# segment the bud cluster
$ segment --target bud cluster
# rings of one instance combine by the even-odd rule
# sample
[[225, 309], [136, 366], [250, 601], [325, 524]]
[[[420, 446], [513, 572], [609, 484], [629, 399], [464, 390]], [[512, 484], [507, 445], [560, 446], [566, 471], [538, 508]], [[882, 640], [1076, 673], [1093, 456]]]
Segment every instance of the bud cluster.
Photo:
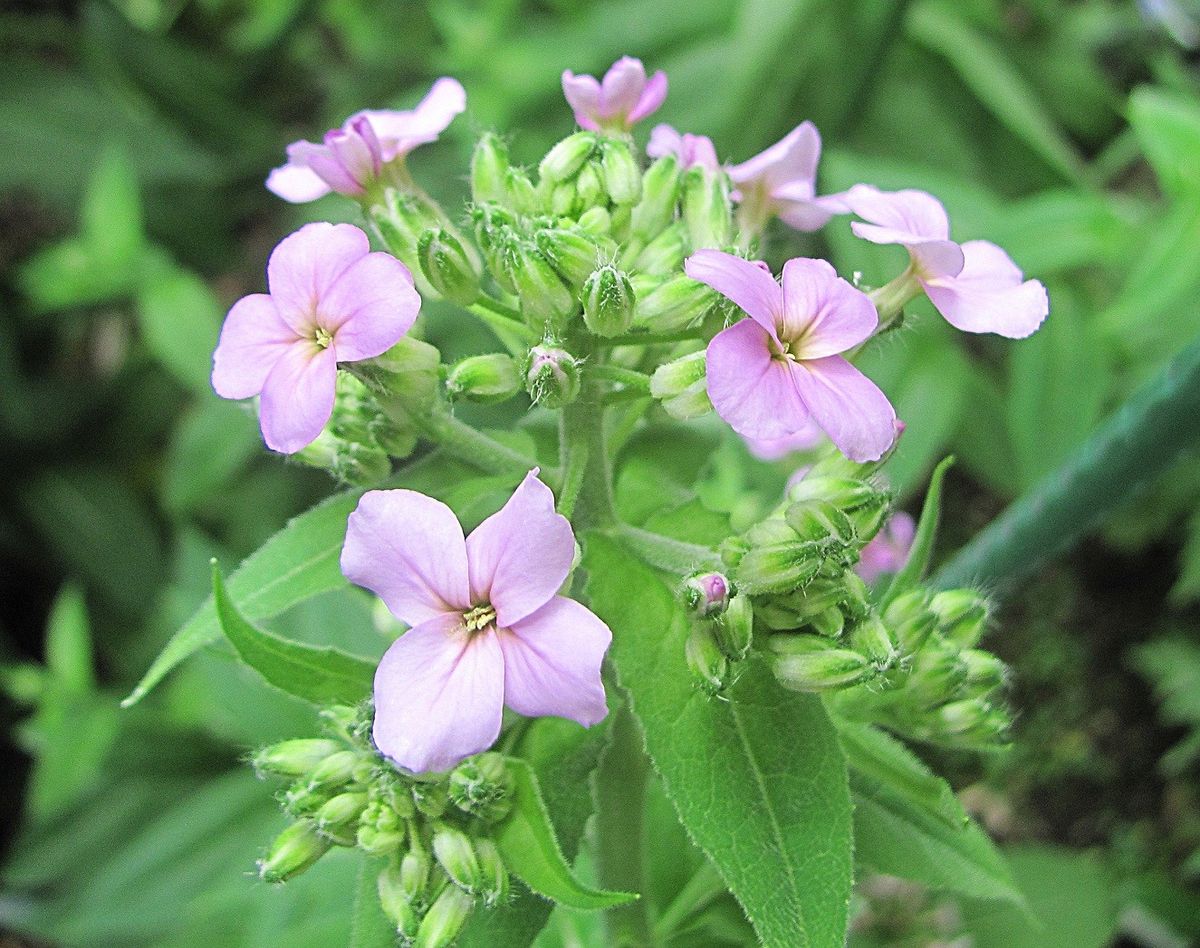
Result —
[[289, 782], [277, 797], [293, 823], [278, 836], [259, 863], [260, 877], [269, 882], [283, 882], [307, 870], [334, 846], [355, 847], [384, 861], [377, 883], [381, 907], [396, 926], [401, 942], [431, 948], [452, 944], [477, 901], [492, 906], [508, 899], [508, 872], [490, 832], [511, 810], [513, 785], [504, 757], [491, 751], [467, 759], [446, 775], [406, 777], [380, 756], [370, 740], [370, 710], [339, 707], [324, 711], [331, 737], [290, 740], [261, 749], [251, 760], [260, 776], [283, 777]]

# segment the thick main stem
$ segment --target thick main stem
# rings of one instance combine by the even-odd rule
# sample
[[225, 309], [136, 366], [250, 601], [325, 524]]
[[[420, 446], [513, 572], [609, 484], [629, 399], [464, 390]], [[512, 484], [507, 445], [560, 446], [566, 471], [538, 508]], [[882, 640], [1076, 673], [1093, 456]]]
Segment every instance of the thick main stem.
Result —
[[[607, 526], [615, 520], [612, 491], [612, 473], [604, 421], [603, 380], [587, 370], [589, 360], [599, 361], [602, 357], [597, 353], [578, 351], [585, 365], [579, 398], [562, 409], [559, 422], [561, 466], [566, 470], [579, 463], [579, 455], [583, 455], [582, 470], [578, 482], [578, 492], [573, 501], [572, 522], [577, 530]], [[575, 348], [590, 348], [586, 343]]]

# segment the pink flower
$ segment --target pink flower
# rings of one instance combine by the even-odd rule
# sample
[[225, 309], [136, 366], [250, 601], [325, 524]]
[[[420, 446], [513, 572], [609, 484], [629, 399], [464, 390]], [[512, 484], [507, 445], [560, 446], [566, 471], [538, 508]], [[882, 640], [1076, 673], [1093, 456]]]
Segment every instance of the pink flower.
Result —
[[406, 155], [420, 145], [436, 141], [439, 135], [466, 106], [465, 90], [457, 80], [445, 77], [436, 81], [424, 99], [412, 111], [366, 110], [351, 116], [341, 128], [326, 132], [322, 145], [304, 141], [295, 142], [287, 147], [288, 163], [270, 172], [266, 185], [276, 195], [295, 204], [312, 201], [333, 191], [351, 197], [361, 197], [381, 176], [388, 164]]
[[269, 294], [254, 294], [241, 298], [228, 312], [214, 356], [212, 383], [217, 395], [234, 400], [261, 395], [260, 422], [266, 445], [280, 452], [293, 453], [315, 440], [330, 417], [334, 402], [337, 363], [362, 360], [380, 355], [397, 342], [414, 323], [421, 303], [407, 267], [386, 253], [370, 253], [367, 235], [350, 224], [310, 223], [282, 240], [270, 255], [267, 271]]
[[752, 456], [764, 461], [775, 461], [795, 452], [808, 450], [820, 444], [824, 436], [823, 431], [810, 417], [801, 429], [785, 437], [768, 439], [742, 436]]
[[393, 614], [412, 627], [387, 650], [376, 673], [374, 739], [381, 753], [412, 772], [441, 771], [491, 746], [499, 734], [503, 706], [527, 716], [561, 716], [591, 727], [608, 713], [599, 668], [612, 637], [609, 628], [586, 607], [556, 594], [571, 569], [575, 547], [570, 523], [555, 512], [552, 492], [536, 478], [536, 469], [530, 472], [503, 508], [478, 526], [466, 540], [454, 513], [442, 503], [410, 490], [368, 491], [350, 518], [340, 566], [349, 580], [378, 594]]
[[777, 216], [794, 228], [803, 231], [818, 231], [835, 213], [845, 213], [845, 208], [838, 196], [817, 197], [815, 193], [817, 167], [820, 159], [821, 143], [819, 133], [811, 122], [805, 121], [780, 141], [744, 163], [730, 167], [728, 171], [730, 178], [739, 189], [737, 196], [754, 227], [761, 228], [771, 216]]
[[1024, 280], [1022, 272], [1000, 247], [985, 241], [972, 241], [959, 245], [949, 239], [949, 222], [943, 205], [930, 194], [916, 190], [886, 192], [860, 183], [841, 196], [848, 209], [868, 223], [854, 222], [850, 225], [856, 235], [877, 244], [902, 244], [910, 254], [912, 274], [938, 311], [955, 327], [966, 332], [993, 332], [1011, 338], [1024, 338], [1036, 330], [1048, 314], [1049, 304], [1045, 287], [1037, 280]]
[[610, 67], [601, 82], [591, 75], [576, 75], [568, 69], [562, 73], [563, 94], [574, 111], [576, 121], [582, 128], [593, 131], [608, 130], [627, 132], [638, 122], [652, 114], [662, 105], [668, 90], [667, 75], [660, 70], [647, 80], [644, 65], [640, 60], [626, 56], [620, 59]]
[[909, 514], [900, 510], [892, 516], [884, 528], [862, 549], [859, 562], [854, 570], [866, 583], [874, 583], [881, 575], [899, 572], [906, 561], [915, 536], [915, 522]]
[[715, 250], [699, 250], [684, 263], [687, 274], [728, 297], [751, 317], [726, 328], [711, 341], [707, 350], [707, 389], [714, 408], [738, 433], [751, 438], [778, 439], [804, 432], [811, 418], [846, 456], [855, 461], [878, 460], [895, 439], [895, 413], [887, 397], [865, 376], [839, 354], [870, 338], [879, 320], [871, 300], [844, 280], [823, 260], [796, 258], [785, 263], [781, 285], [755, 263]]
[[712, 140], [706, 136], [687, 133], [682, 134], [668, 124], [659, 124], [653, 129], [646, 150], [648, 156], [656, 158], [671, 154], [677, 158], [682, 169], [698, 166], [716, 172], [720, 166]]

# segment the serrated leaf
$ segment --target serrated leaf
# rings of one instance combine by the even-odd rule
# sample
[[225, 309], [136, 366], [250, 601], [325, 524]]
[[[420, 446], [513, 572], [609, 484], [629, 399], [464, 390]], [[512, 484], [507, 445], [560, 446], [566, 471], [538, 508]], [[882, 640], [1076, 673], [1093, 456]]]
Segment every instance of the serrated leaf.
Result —
[[534, 772], [527, 762], [511, 757], [507, 763], [514, 778], [514, 803], [512, 812], [498, 827], [495, 839], [508, 869], [536, 893], [574, 909], [597, 910], [623, 904], [638, 898], [635, 894], [597, 890], [584, 885], [575, 878], [561, 851]]
[[881, 598], [881, 609], [902, 593], [918, 583], [925, 574], [931, 559], [940, 518], [941, 494], [945, 474], [955, 461], [954, 456], [948, 456], [941, 461], [933, 471], [915, 534], [913, 544], [904, 565], [896, 574]]
[[354, 705], [371, 694], [376, 662], [346, 653], [330, 646], [315, 646], [293, 641], [255, 627], [241, 615], [227, 593], [215, 558], [212, 562], [212, 575], [214, 603], [221, 628], [243, 661], [258, 672], [271, 684], [287, 693], [319, 705], [343, 704]]
[[852, 869], [851, 810], [845, 763], [835, 731], [819, 699], [782, 690], [762, 664], [751, 660], [726, 701], [708, 699], [695, 688], [683, 654], [690, 623], [665, 583], [612, 540], [593, 532], [587, 536], [585, 557], [591, 606], [615, 632], [611, 655], [643, 729], [648, 752], [683, 823], [741, 903], [765, 946], [840, 945], [845, 936]]

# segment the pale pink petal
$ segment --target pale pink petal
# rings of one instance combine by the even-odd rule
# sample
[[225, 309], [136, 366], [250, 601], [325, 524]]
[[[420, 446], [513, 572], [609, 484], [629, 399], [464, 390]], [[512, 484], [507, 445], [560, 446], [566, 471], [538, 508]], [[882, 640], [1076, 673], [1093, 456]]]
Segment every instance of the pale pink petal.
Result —
[[954, 277], [961, 272], [965, 264], [965, 256], [961, 246], [951, 241], [927, 241], [919, 244], [914, 244], [907, 247], [916, 267], [918, 274], [924, 279], [940, 277]]
[[472, 600], [475, 604], [488, 602], [495, 608], [499, 627], [512, 626], [544, 605], [554, 596], [570, 571], [575, 551], [573, 531], [567, 519], [555, 512], [553, 493], [538, 478], [536, 469], [528, 474], [501, 510], [485, 520], [471, 533], [466, 542]]
[[413, 110], [363, 110], [351, 118], [366, 117], [380, 142], [383, 162], [407, 154], [420, 145], [435, 141], [456, 116], [466, 109], [466, 93], [460, 82], [450, 77], [442, 77], [435, 82], [429, 92]]
[[436, 616], [412, 628], [392, 644], [383, 657], [375, 674], [373, 740], [382, 754], [412, 773], [447, 771], [464, 758], [488, 749], [498, 737], [501, 725], [505, 685], [504, 658], [495, 632], [468, 633], [459, 614]]
[[289, 146], [287, 152], [291, 163], [305, 165], [330, 186], [337, 193], [349, 196], [358, 196], [364, 192], [359, 182], [330, 146], [331, 137], [340, 133], [335, 131], [326, 135], [325, 143], [320, 145], [305, 141], [296, 142]]
[[872, 583], [882, 575], [898, 572], [907, 559], [915, 533], [914, 519], [904, 511], [899, 511], [892, 516], [884, 528], [861, 550], [859, 562], [855, 566], [855, 571], [865, 582]]
[[840, 353], [868, 339], [878, 326], [877, 310], [869, 297], [838, 276], [833, 267], [824, 259], [794, 258], [785, 264], [782, 275], [783, 311], [779, 336], [792, 344], [792, 352], [798, 359], [812, 359]]
[[786, 361], [772, 358], [770, 335], [753, 320], [745, 319], [718, 333], [708, 345], [706, 359], [706, 387], [717, 414], [742, 436], [770, 439], [786, 437], [804, 429], [808, 420], [808, 413], [796, 390]]
[[275, 364], [299, 338], [294, 330], [282, 320], [270, 296], [263, 294], [252, 294], [237, 301], [226, 317], [213, 358], [212, 386], [219, 396], [231, 399], [243, 399], [259, 394], [268, 375]]
[[604, 655], [611, 641], [610, 629], [589, 610], [573, 600], [558, 596], [510, 628], [502, 629], [499, 635], [505, 666], [505, 705], [528, 717], [553, 716], [571, 719], [585, 726], [591, 726], [606, 717], [607, 707], [600, 671]]
[[763, 183], [769, 191], [796, 182], [807, 182], [811, 185], [815, 178], [820, 155], [821, 145], [819, 133], [811, 122], [805, 121], [781, 140], [761, 153], [744, 162], [729, 169], [729, 174], [732, 181], [739, 184]]
[[681, 134], [670, 125], [660, 124], [653, 129], [646, 150], [649, 157], [661, 157], [669, 154], [677, 157], [682, 168], [697, 166], [714, 171], [719, 170], [719, 162], [712, 141], [706, 136], [687, 133]]
[[878, 460], [890, 448], [896, 437], [896, 414], [884, 393], [869, 379], [842, 357], [835, 355], [823, 358], [792, 363], [792, 375], [800, 396], [813, 417], [843, 454], [853, 461], [862, 462]]
[[336, 359], [332, 349], [320, 349], [312, 340], [300, 339], [291, 344], [276, 362], [264, 381], [260, 403], [260, 426], [267, 446], [282, 453], [295, 453], [316, 439], [331, 416], [334, 403], [336, 383]]
[[691, 255], [685, 262], [685, 271], [688, 276], [711, 287], [732, 301], [775, 338], [777, 316], [782, 308], [782, 290], [766, 269], [752, 262], [721, 251], [702, 249]]
[[1045, 287], [1037, 280], [1024, 280], [1021, 271], [1002, 249], [986, 241], [971, 241], [961, 245], [965, 255], [965, 264], [958, 276], [937, 278], [924, 283], [927, 294], [935, 306], [954, 327], [967, 332], [992, 332], [1011, 338], [1024, 338], [1038, 329], [1048, 313], [1049, 303]]
[[294, 164], [290, 162], [271, 171], [266, 181], [266, 187], [280, 198], [292, 203], [306, 203], [317, 199], [331, 192], [330, 186], [318, 175], [304, 164]]
[[657, 125], [652, 129], [645, 153], [650, 157], [657, 158], [669, 155], [673, 155], [680, 159], [680, 163], [684, 165], [683, 148], [683, 136], [669, 124], [662, 123]]
[[600, 98], [600, 120], [619, 118], [632, 122], [631, 114], [639, 104], [639, 100], [646, 85], [646, 73], [641, 60], [626, 56], [615, 62], [608, 70], [602, 80]]
[[393, 346], [412, 326], [420, 309], [421, 301], [407, 267], [389, 254], [377, 252], [368, 254], [352, 264], [341, 274], [321, 299], [318, 309], [318, 323], [333, 334], [338, 361], [355, 361], [377, 356]]
[[584, 129], [595, 131], [599, 128], [597, 120], [600, 114], [601, 102], [601, 88], [599, 83], [592, 75], [576, 75], [569, 70], [564, 70], [562, 77], [562, 85], [564, 96], [573, 109], [576, 121]]
[[886, 192], [869, 185], [860, 184], [853, 187], [843, 195], [843, 200], [853, 213], [867, 221], [867, 225], [856, 224], [853, 229], [858, 236], [877, 243], [891, 243], [914, 244], [929, 240], [947, 240], [949, 236], [949, 222], [943, 205], [929, 193], [912, 189]]
[[777, 206], [777, 213], [780, 219], [793, 228], [805, 232], [820, 230], [835, 214], [847, 213], [839, 195], [815, 197], [813, 182], [797, 182], [777, 189], [772, 194], [772, 199]]
[[280, 311], [280, 316], [300, 334], [309, 335], [314, 325], [319, 302], [343, 272], [369, 252], [369, 242], [366, 234], [354, 225], [318, 222], [305, 225], [278, 243], [269, 258], [267, 270], [270, 293]]
[[465, 541], [460, 523], [450, 508], [437, 500], [410, 490], [367, 491], [350, 517], [341, 559], [342, 572], [351, 582], [369, 589], [381, 598], [395, 616], [412, 626], [449, 612], [460, 615], [471, 606]]
[[792, 434], [781, 438], [766, 439], [747, 437], [742, 437], [748, 449], [753, 456], [764, 461], [775, 461], [795, 452], [808, 450], [815, 447], [824, 440], [824, 433], [810, 417], [804, 427]]
[[691, 135], [686, 137], [685, 144], [685, 154], [689, 165], [702, 167], [714, 171], [719, 170], [720, 164], [713, 142], [709, 137], [701, 135]]
[[627, 120], [631, 125], [638, 122], [657, 111], [664, 102], [668, 92], [668, 78], [664, 71], [658, 70], [648, 79], [634, 108], [629, 112]]

